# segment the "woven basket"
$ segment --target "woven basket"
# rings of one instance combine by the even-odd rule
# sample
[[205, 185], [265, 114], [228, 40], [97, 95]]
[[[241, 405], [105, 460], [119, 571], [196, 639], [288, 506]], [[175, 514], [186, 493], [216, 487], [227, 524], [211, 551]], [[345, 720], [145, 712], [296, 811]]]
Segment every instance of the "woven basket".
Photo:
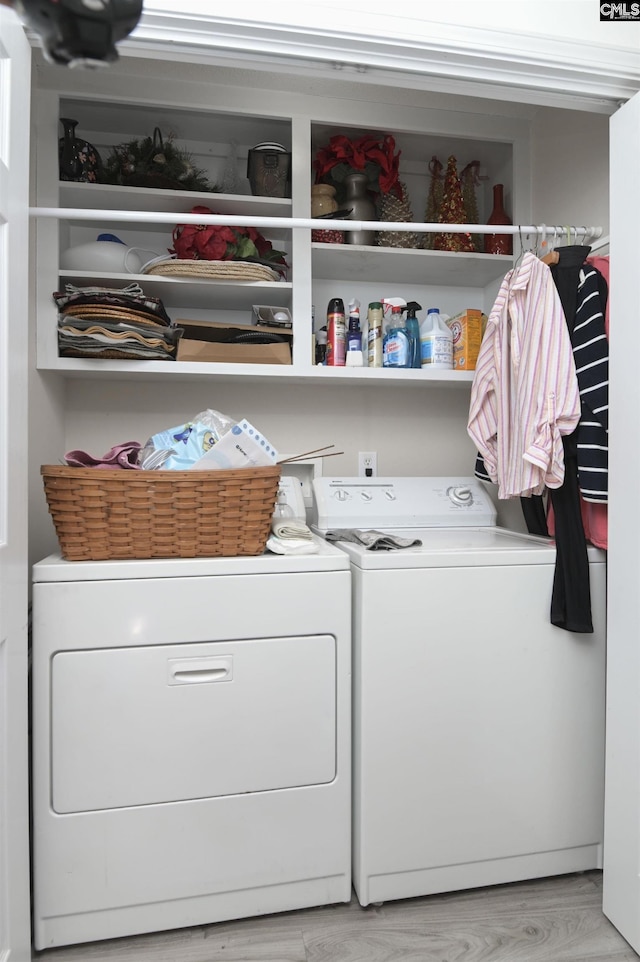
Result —
[[60, 315], [62, 319], [77, 317], [85, 320], [94, 319], [103, 319], [107, 321], [113, 321], [132, 322], [145, 325], [151, 328], [165, 327], [169, 326], [161, 318], [155, 317], [148, 312], [139, 311], [117, 306], [101, 305], [70, 305], [62, 310]]
[[46, 495], [63, 556], [68, 561], [127, 559], [253, 556], [263, 554], [269, 535], [281, 471], [280, 466], [203, 471], [137, 471], [44, 465], [41, 469]]
[[200, 260], [175, 259], [149, 266], [144, 273], [163, 275], [213, 279], [214, 280], [265, 281], [279, 281], [279, 276], [276, 271], [265, 265], [250, 262], [238, 261], [214, 261]]

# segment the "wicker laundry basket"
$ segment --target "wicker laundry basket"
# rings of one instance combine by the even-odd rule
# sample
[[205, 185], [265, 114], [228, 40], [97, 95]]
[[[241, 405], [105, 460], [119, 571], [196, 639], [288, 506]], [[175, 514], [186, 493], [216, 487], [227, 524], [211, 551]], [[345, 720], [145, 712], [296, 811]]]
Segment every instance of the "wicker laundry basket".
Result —
[[153, 471], [85, 468], [45, 465], [41, 467], [46, 495], [63, 556], [66, 560], [75, 561], [128, 559], [254, 556], [263, 553], [269, 535], [281, 471], [280, 466], [203, 471]]

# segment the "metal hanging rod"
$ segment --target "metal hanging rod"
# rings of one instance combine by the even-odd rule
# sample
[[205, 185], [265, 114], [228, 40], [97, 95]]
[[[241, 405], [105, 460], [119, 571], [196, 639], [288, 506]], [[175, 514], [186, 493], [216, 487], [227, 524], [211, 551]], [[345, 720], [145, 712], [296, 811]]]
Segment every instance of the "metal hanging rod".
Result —
[[601, 236], [603, 228], [595, 226], [500, 225], [474, 224], [455, 224], [404, 222], [315, 219], [311, 218], [242, 215], [202, 214], [150, 211], [115, 210], [49, 207], [31, 207], [29, 211], [30, 217], [88, 221], [175, 224], [200, 224], [230, 226], [246, 226], [248, 222], [254, 228], [331, 229], [350, 231], [372, 230], [377, 231], [412, 231], [424, 233], [512, 234], [524, 237], [534, 235], [538, 238], [570, 238], [584, 235], [584, 240], [594, 240]]

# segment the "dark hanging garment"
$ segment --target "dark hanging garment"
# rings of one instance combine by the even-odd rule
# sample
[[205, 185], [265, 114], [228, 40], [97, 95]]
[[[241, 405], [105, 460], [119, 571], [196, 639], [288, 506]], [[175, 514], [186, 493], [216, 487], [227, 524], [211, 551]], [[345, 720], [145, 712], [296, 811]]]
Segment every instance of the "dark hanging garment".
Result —
[[[563, 437], [565, 468], [565, 477], [562, 487], [549, 490], [554, 511], [555, 521], [556, 562], [551, 607], [551, 623], [566, 630], [582, 633], [593, 633], [587, 547], [581, 515], [578, 478], [577, 440], [579, 427], [570, 435]], [[560, 256], [559, 263], [550, 267], [554, 282], [561, 300], [572, 342], [578, 304], [579, 274], [591, 249], [583, 246], [571, 246], [557, 249]]]
[[587, 246], [577, 245], [554, 248], [559, 255], [559, 263], [550, 265], [550, 270], [562, 304], [570, 334], [571, 335], [574, 328], [578, 299], [579, 274], [590, 252], [591, 248]]
[[533, 495], [530, 497], [520, 499], [524, 519], [529, 533], [539, 536], [549, 537], [545, 504], [544, 495]]

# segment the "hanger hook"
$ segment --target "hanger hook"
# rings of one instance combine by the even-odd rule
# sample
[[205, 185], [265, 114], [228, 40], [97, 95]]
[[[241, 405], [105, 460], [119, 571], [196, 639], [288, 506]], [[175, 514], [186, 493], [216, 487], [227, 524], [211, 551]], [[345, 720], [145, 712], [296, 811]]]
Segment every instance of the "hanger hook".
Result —
[[547, 230], [546, 225], [542, 224], [539, 228], [539, 234], [537, 242], [537, 252], [543, 251], [543, 253], [547, 253], [544, 249], [546, 246], [546, 236]]

